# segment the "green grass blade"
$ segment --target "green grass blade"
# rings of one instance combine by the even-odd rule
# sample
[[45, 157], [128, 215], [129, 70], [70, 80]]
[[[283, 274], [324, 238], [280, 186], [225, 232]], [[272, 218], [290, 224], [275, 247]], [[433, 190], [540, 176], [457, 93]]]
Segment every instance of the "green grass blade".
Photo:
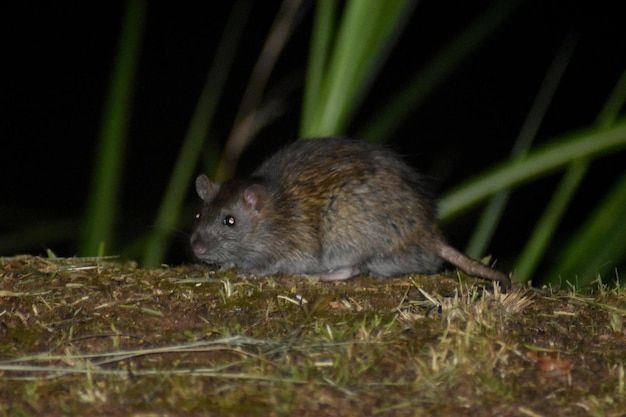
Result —
[[385, 105], [381, 107], [380, 113], [374, 116], [371, 121], [358, 131], [357, 136], [375, 142], [381, 141], [390, 136], [401, 122], [407, 118], [411, 112], [420, 105], [453, 73], [456, 68], [480, 46], [485, 39], [489, 36], [501, 25], [523, 4], [523, 0], [511, 0], [507, 1], [496, 1], [480, 16], [471, 23], [457, 36], [440, 50], [438, 54], [403, 87], [401, 91], [389, 99]]
[[522, 252], [517, 262], [514, 274], [515, 280], [524, 283], [531, 279], [551, 240], [557, 225], [558, 225], [564, 213], [568, 208], [570, 202], [589, 167], [589, 162], [586, 159], [573, 162], [568, 168], [564, 177], [548, 205], [540, 220], [536, 225]]
[[[564, 177], [541, 218], [537, 224], [520, 257], [517, 262], [515, 278], [523, 282], [530, 280], [541, 259], [543, 251], [547, 248], [562, 217], [569, 206], [577, 188], [589, 166], [588, 157], [572, 162], [569, 166]], [[605, 128], [611, 125], [617, 118], [621, 107], [626, 99], [626, 72], [624, 72], [597, 119], [596, 124], [601, 128]], [[556, 275], [547, 281], [554, 285], [563, 284]]]
[[346, 4], [338, 30], [335, 45], [323, 75], [324, 82], [318, 92], [307, 92], [316, 96], [317, 100], [313, 100], [310, 95], [305, 97], [309, 114], [303, 115], [302, 136], [314, 136], [333, 135], [342, 133], [371, 79], [375, 76], [381, 59], [388, 50], [398, 29], [407, 18], [407, 10], [414, 5], [414, 1], [381, 2], [376, 0], [350, 0]]
[[[562, 256], [563, 261], [555, 265], [551, 273], [544, 277], [545, 281], [554, 285], [563, 284], [561, 277], [558, 272], [565, 271], [565, 277], [571, 277], [574, 271], [582, 272], [579, 279], [575, 281], [580, 285], [585, 285], [596, 276], [593, 271], [603, 273], [608, 272], [609, 265], [603, 263], [608, 259], [612, 259], [616, 262], [626, 257], [626, 245], [620, 244], [622, 232], [619, 227], [606, 233], [598, 226], [603, 224], [611, 213], [611, 203], [607, 203], [606, 209], [599, 208], [596, 215], [597, 219], [592, 217], [577, 233], [578, 237], [570, 241], [562, 253], [580, 255], [569, 259], [567, 255]], [[614, 88], [605, 105], [597, 118], [596, 123], [600, 128], [606, 128], [612, 125], [617, 118], [621, 109], [626, 101], [626, 72], [625, 70]], [[596, 233], [601, 233], [607, 241], [617, 241], [611, 257], [606, 258], [606, 252], [598, 252]], [[522, 256], [519, 263], [523, 273], [528, 273], [524, 268], [533, 268], [532, 262], [538, 263], [539, 259], [526, 259]], [[567, 174], [589, 164], [586, 159], [571, 164]], [[620, 202], [619, 183], [613, 197], [609, 197], [608, 202], [613, 198]], [[604, 265], [600, 270], [590, 270], [589, 266]], [[571, 195], [566, 201], [554, 204], [568, 205], [571, 199]], [[528, 243], [527, 247], [539, 244], [531, 239]], [[543, 233], [550, 234], [554, 230], [547, 230]], [[616, 224], [622, 224], [618, 218]], [[552, 210], [550, 205], [547, 210]]]
[[572, 238], [571, 242], [562, 252], [554, 266], [547, 275], [553, 283], [560, 279], [575, 282], [581, 287], [597, 277], [597, 275], [614, 277], [614, 269], [616, 265], [626, 259], [626, 171], [615, 184], [610, 192], [599, 205], [576, 235]]
[[224, 87], [227, 76], [234, 60], [235, 52], [251, 10], [251, 3], [241, 0], [234, 6], [197, 104], [167, 187], [162, 199], [156, 218], [154, 231], [148, 238], [143, 254], [142, 263], [145, 267], [154, 267], [163, 261], [168, 244], [169, 236], [174, 229], [179, 219], [182, 205], [186, 194], [190, 187], [193, 172], [196, 168], [204, 140], [207, 136], [211, 122]]
[[138, 65], [140, 48], [146, 12], [146, 0], [130, 0], [123, 21], [120, 40], [110, 83], [104, 107], [92, 183], [87, 204], [85, 221], [79, 251], [80, 256], [105, 255], [101, 253], [103, 245], [113, 245], [119, 193], [128, 129], [134, 85], [134, 79]]
[[336, 14], [336, 10], [338, 3], [334, 0], [318, 0], [316, 3], [316, 8], [306, 76], [305, 79], [305, 86], [300, 127], [300, 137], [306, 136], [307, 132], [312, 131], [312, 126], [315, 106], [318, 104], [320, 91], [322, 87], [331, 43], [334, 37]]
[[396, 9], [385, 8], [379, 19], [375, 22], [376, 26], [372, 30], [379, 35], [374, 38], [370, 49], [372, 53], [366, 53], [362, 62], [359, 64], [362, 70], [357, 73], [358, 78], [354, 79], [354, 88], [350, 104], [347, 108], [345, 118], [339, 126], [339, 131], [345, 131], [347, 124], [356, 110], [360, 105], [376, 78], [397, 40], [403, 31], [417, 4], [417, 1], [406, 1], [403, 5], [398, 3]]
[[599, 127], [609, 127], [618, 119], [620, 112], [626, 101], [626, 71], [624, 71], [621, 76], [601, 112], [597, 118], [596, 122]]
[[[527, 154], [543, 120], [557, 88], [570, 60], [577, 42], [573, 37], [568, 37], [563, 43], [556, 55], [542, 83], [511, 151], [510, 160], [521, 160]], [[497, 228], [510, 196], [510, 190], [504, 190], [493, 196], [483, 212], [465, 251], [470, 256], [478, 258], [483, 255]]]
[[364, 54], [369, 50], [369, 43], [375, 34], [368, 28], [372, 28], [384, 5], [384, 2], [367, 0], [363, 1], [353, 0], [347, 2], [339, 28], [335, 45], [325, 76], [325, 81], [319, 103], [315, 108], [316, 114], [311, 131], [305, 132], [305, 136], [325, 136], [341, 133], [338, 129], [340, 122], [345, 116], [345, 109], [351, 99], [350, 93], [353, 89], [356, 74], [360, 69], [358, 63], [360, 63]]
[[450, 219], [464, 210], [474, 206], [495, 193], [502, 190], [554, 171], [574, 160], [586, 157], [593, 158], [612, 151], [626, 147], [626, 120], [622, 119], [609, 129], [590, 128], [576, 134], [571, 134], [547, 144], [530, 153], [521, 161], [501, 164], [487, 172], [478, 176], [445, 195], [440, 202], [440, 212], [442, 221]]

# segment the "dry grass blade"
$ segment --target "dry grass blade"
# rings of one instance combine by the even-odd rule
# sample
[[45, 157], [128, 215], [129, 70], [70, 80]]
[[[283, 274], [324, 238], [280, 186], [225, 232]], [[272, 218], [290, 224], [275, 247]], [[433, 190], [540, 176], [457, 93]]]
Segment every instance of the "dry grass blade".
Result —
[[70, 414], [126, 415], [140, 410], [158, 413], [216, 413], [222, 415], [413, 415], [417, 414], [470, 416], [539, 414], [550, 416], [555, 408], [574, 416], [592, 413], [609, 415], [626, 406], [623, 353], [626, 349], [626, 332], [623, 325], [626, 301], [624, 289], [600, 286], [596, 293], [516, 288], [504, 295], [477, 281], [421, 276], [382, 280], [359, 278], [339, 283], [323, 283], [292, 276], [242, 281], [233, 273], [222, 274], [191, 266], [148, 270], [103, 259], [0, 258], [0, 390], [3, 394], [0, 415], [32, 415], [65, 410]]

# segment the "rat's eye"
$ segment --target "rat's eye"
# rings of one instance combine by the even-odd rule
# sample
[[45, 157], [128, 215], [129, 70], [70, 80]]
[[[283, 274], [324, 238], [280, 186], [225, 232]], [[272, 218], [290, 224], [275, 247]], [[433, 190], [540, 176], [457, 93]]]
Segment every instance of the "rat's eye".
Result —
[[235, 225], [236, 221], [235, 217], [231, 215], [226, 215], [223, 220], [223, 224], [227, 226], [231, 227]]
[[197, 220], [201, 220], [199, 219], [203, 216], [202, 215], [199, 211], [197, 214], [196, 212], [195, 219]]

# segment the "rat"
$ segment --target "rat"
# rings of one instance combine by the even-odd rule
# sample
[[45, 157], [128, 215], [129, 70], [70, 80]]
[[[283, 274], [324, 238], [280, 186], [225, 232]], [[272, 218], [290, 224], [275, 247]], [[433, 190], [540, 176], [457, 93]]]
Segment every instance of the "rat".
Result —
[[195, 222], [190, 242], [193, 253], [202, 262], [227, 268], [238, 267], [242, 271], [258, 277], [280, 274], [312, 276], [328, 281], [343, 280], [362, 273], [375, 277], [388, 277], [412, 274], [433, 274], [441, 270], [444, 260], [470, 275], [499, 283], [504, 292], [512, 286], [508, 276], [465, 255], [447, 243], [437, 224], [435, 203], [423, 176], [413, 169], [396, 154], [383, 146], [345, 138], [331, 137], [297, 140], [268, 158], [249, 177], [215, 184], [203, 173], [195, 179], [196, 190], [203, 203]]

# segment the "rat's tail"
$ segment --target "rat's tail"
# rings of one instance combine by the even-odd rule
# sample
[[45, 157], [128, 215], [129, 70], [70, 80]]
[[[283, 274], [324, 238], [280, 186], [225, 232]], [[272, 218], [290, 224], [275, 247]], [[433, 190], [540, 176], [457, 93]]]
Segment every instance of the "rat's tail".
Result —
[[510, 277], [475, 260], [465, 255], [445, 242], [441, 242], [437, 249], [437, 253], [441, 258], [462, 270], [469, 275], [498, 282], [504, 292], [511, 288], [511, 281]]

